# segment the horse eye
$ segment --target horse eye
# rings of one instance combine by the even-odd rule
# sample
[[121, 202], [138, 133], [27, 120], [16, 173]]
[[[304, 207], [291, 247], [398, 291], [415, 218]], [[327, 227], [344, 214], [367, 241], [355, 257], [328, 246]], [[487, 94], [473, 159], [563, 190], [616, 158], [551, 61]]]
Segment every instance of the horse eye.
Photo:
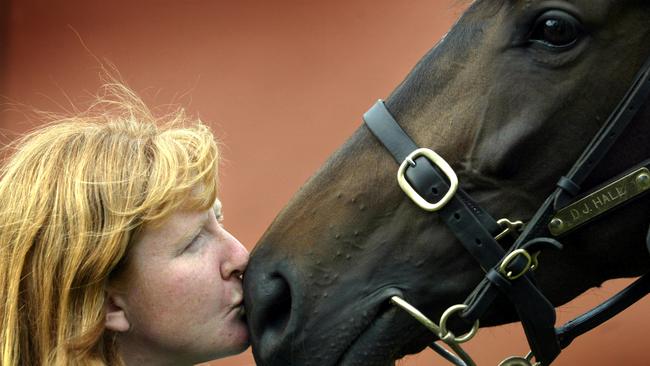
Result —
[[537, 18], [529, 38], [531, 42], [556, 49], [563, 49], [574, 45], [582, 35], [582, 27], [580, 22], [576, 18], [565, 12], [556, 10], [552, 10], [546, 12]]

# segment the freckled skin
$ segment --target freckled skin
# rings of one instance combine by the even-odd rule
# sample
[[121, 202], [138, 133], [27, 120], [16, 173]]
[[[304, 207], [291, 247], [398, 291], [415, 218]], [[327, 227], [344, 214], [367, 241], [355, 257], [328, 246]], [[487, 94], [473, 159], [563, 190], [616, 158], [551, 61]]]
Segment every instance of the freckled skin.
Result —
[[127, 365], [189, 365], [240, 352], [248, 346], [248, 332], [238, 306], [242, 300], [241, 275], [248, 261], [248, 252], [216, 219], [214, 211], [210, 209], [205, 211], [184, 211], [175, 213], [159, 226], [146, 227], [132, 248], [123, 299], [130, 328], [128, 332], [119, 334], [118, 341]]

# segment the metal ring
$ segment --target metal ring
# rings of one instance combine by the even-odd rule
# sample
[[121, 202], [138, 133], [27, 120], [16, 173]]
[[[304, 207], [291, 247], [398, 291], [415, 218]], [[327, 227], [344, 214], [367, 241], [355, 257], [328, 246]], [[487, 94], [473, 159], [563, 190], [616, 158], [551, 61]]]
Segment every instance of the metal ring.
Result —
[[533, 355], [532, 350], [524, 357], [512, 356], [505, 359], [497, 366], [541, 366], [541, 363], [532, 361]]
[[[458, 337], [454, 336], [446, 327], [446, 323], [448, 319], [453, 313], [467, 309], [469, 305], [463, 304], [458, 304], [452, 306], [445, 311], [442, 315], [440, 321], [440, 333], [439, 337], [447, 343], [452, 342], [457, 344], [466, 342], [475, 336], [479, 328], [479, 322], [477, 319], [470, 331], [463, 335]], [[451, 334], [451, 339], [446, 338]]]
[[[502, 261], [499, 267], [499, 272], [510, 280], [516, 279], [524, 275], [530, 268], [533, 262], [533, 261], [529, 253], [524, 249], [520, 248], [513, 251], [506, 256]], [[513, 274], [511, 270], [510, 272], [507, 267], [509, 266], [511, 262], [515, 260], [519, 255], [523, 255], [527, 262], [525, 267], [517, 274]]]
[[533, 364], [527, 358], [515, 356], [512, 356], [507, 358], [500, 362], [498, 366], [533, 366]]

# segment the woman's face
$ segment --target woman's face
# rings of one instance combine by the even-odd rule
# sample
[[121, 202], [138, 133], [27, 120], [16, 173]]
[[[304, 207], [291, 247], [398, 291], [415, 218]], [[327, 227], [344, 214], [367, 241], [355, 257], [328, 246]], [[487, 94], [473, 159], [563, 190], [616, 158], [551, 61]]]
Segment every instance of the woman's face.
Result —
[[124, 291], [121, 296], [115, 296], [115, 304], [123, 309], [130, 328], [118, 336], [120, 351], [127, 363], [145, 364], [149, 362], [177, 364], [196, 363], [241, 352], [248, 347], [248, 332], [243, 313], [241, 276], [248, 262], [248, 251], [220, 223], [220, 204], [216, 204], [215, 210], [195, 211], [183, 211], [173, 214], [160, 225], [145, 228], [131, 249]]

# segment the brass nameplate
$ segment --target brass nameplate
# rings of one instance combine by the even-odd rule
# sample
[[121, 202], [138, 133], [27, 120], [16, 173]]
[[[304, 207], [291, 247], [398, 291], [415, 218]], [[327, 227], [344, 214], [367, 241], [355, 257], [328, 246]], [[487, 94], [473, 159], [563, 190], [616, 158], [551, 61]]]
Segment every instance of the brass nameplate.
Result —
[[639, 169], [596, 191], [584, 197], [572, 204], [558, 211], [551, 220], [548, 226], [551, 234], [557, 236], [567, 232], [589, 221], [603, 213], [613, 208], [650, 189], [650, 171], [645, 167]]

